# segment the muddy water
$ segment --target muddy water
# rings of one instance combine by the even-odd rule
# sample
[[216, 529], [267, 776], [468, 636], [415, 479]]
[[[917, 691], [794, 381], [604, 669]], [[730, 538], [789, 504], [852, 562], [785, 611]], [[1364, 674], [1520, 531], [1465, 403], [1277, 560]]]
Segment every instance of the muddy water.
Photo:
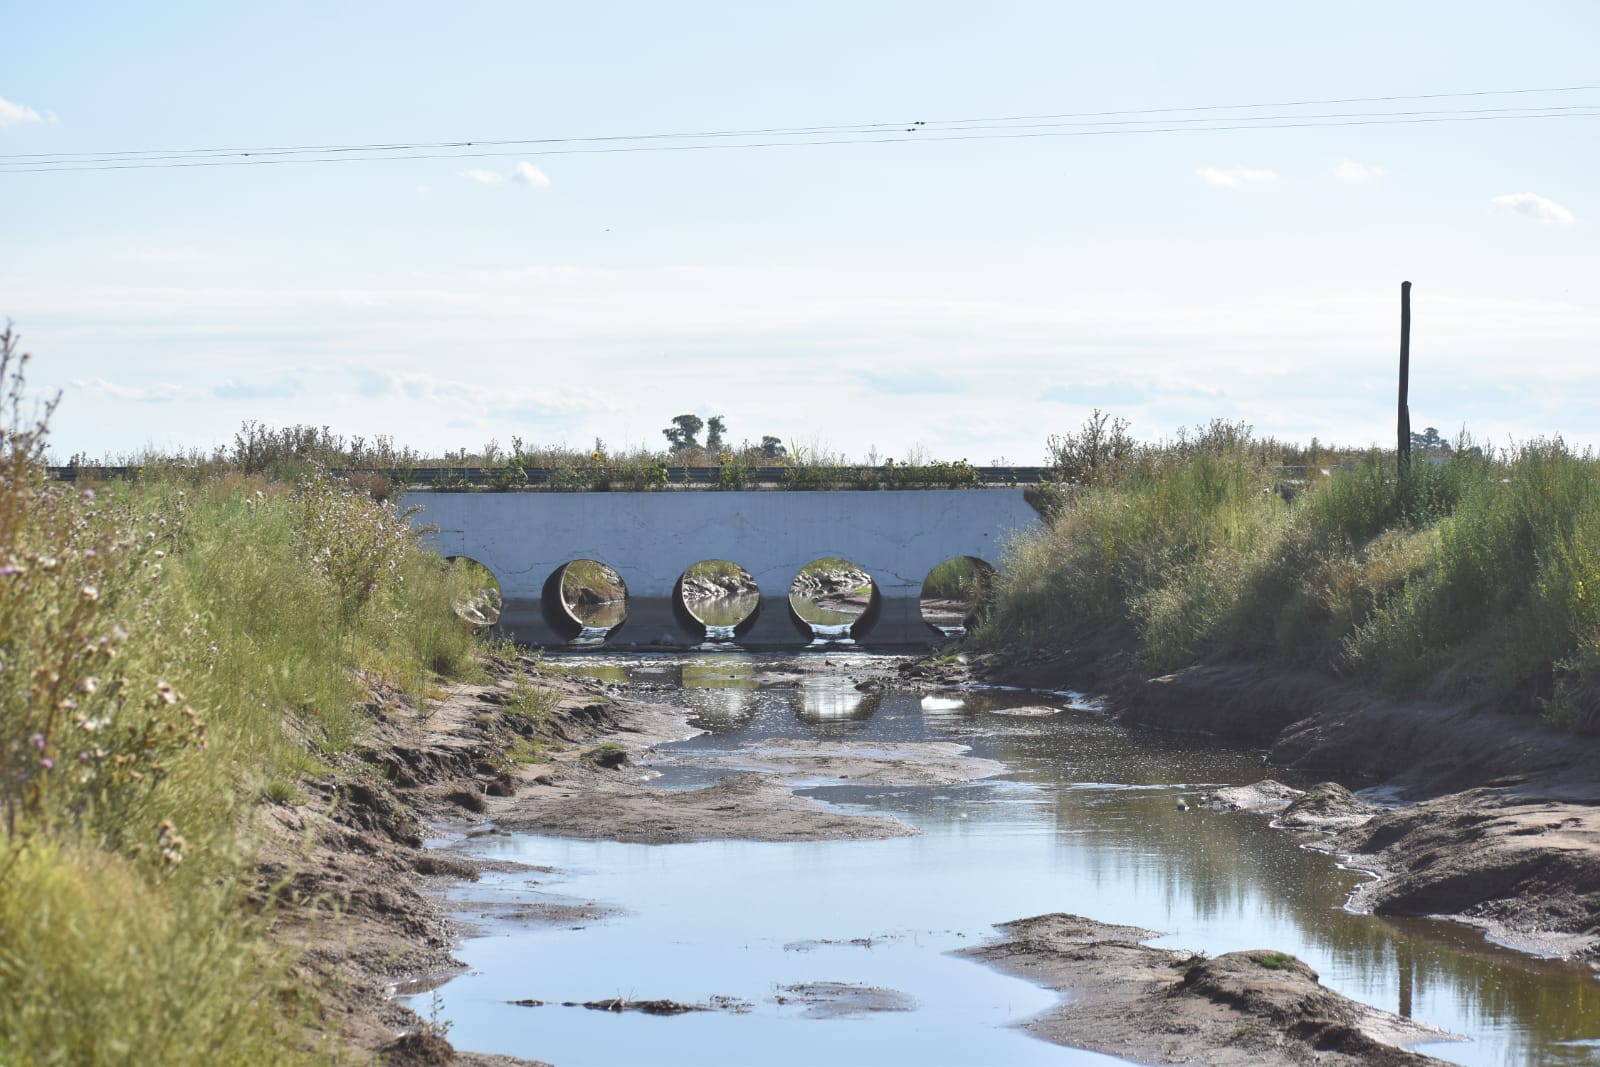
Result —
[[[810, 782], [807, 793], [851, 809], [893, 814], [921, 830], [919, 837], [874, 842], [635, 845], [499, 835], [478, 836], [449, 847], [548, 869], [491, 876], [461, 891], [472, 915], [499, 913], [481, 902], [593, 904], [563, 924], [538, 926], [492, 919], [459, 952], [473, 970], [412, 1005], [453, 1025], [449, 1037], [462, 1048], [536, 1056], [561, 1065], [660, 1063], [1106, 1063], [1108, 1058], [1043, 1044], [1006, 1025], [1049, 1008], [1053, 995], [948, 953], [991, 934], [989, 924], [1054, 910], [1167, 931], [1160, 944], [1211, 952], [1270, 947], [1298, 954], [1333, 988], [1356, 999], [1428, 1022], [1467, 1039], [1422, 1047], [1430, 1055], [1465, 1064], [1600, 1064], [1600, 987], [1588, 967], [1534, 959], [1489, 945], [1477, 932], [1426, 920], [1394, 921], [1348, 913], [1342, 904], [1360, 877], [1256, 816], [1177, 810], [1176, 801], [1209, 787], [1258, 780], [1264, 769], [1252, 755], [1123, 729], [1066, 698], [996, 692], [934, 696], [857, 691], [849, 677], [885, 660], [845, 650], [824, 654], [838, 673], [782, 676], [795, 659], [720, 653], [683, 657], [573, 657], [570, 669], [642, 688], [637, 695], [691, 708], [703, 735], [659, 751], [656, 785], [670, 789], [701, 785], [771, 737], [849, 742], [955, 741], [1010, 768], [1003, 776], [959, 786], [889, 788]], [[664, 1018], [556, 1006], [518, 1007], [511, 1000], [584, 1001], [619, 997], [708, 1003], [720, 996], [749, 1007]], [[846, 990], [825, 1011], [790, 988], [842, 982]], [[849, 987], [890, 991], [898, 996], [853, 995]]]

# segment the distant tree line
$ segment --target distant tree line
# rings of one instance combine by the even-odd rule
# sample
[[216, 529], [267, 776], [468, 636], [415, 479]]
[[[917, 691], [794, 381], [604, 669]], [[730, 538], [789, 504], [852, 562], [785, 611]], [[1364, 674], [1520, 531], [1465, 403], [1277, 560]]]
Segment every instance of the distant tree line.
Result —
[[[705, 420], [694, 414], [681, 414], [671, 418], [671, 425], [661, 431], [669, 443], [670, 452], [677, 453], [694, 450], [703, 450], [710, 453], [720, 453], [725, 446], [726, 423], [722, 416], [713, 416]], [[787, 456], [788, 450], [777, 436], [764, 435], [756, 448], [763, 457], [772, 460], [781, 460]], [[703, 445], [699, 439], [701, 429], [707, 431]], [[747, 441], [745, 448], [750, 448]]]

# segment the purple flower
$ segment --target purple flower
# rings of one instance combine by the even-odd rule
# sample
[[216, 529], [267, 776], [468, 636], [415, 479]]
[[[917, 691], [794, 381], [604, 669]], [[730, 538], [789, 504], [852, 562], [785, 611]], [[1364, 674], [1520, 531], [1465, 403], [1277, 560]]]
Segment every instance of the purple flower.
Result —
[[40, 764], [43, 769], [47, 771], [53, 769], [54, 763], [52, 759], [48, 757], [40, 759]]
[[46, 742], [44, 736], [40, 733], [35, 733], [30, 739], [30, 743], [36, 748], [41, 750], [45, 748]]

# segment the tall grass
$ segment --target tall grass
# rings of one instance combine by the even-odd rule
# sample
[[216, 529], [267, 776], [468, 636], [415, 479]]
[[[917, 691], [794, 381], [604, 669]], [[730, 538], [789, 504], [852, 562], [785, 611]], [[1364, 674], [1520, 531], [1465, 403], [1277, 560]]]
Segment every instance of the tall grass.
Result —
[[93, 492], [68, 489], [43, 478], [44, 423], [23, 419], [21, 362], [9, 331], [0, 338], [0, 382], [17, 402], [0, 421], [0, 1064], [327, 1062], [333, 1053], [308, 1044], [300, 1008], [307, 998], [288, 981], [289, 958], [264, 938], [265, 917], [252, 903], [251, 826], [259, 795], [352, 745], [365, 723], [357, 705], [362, 674], [418, 693], [438, 671], [460, 671], [471, 653], [472, 635], [450, 610], [460, 580], [417, 546], [402, 515], [367, 495], [315, 477], [290, 486], [237, 475], [211, 480], [153, 478]]
[[995, 607], [975, 637], [981, 642], [1039, 644], [1117, 633], [1150, 667], [1169, 668], [1206, 659], [1247, 656], [1318, 667], [1359, 677], [1396, 693], [1475, 701], [1513, 711], [1544, 712], [1553, 722], [1588, 730], [1600, 729], [1595, 686], [1600, 657], [1600, 464], [1590, 452], [1575, 453], [1559, 439], [1533, 442], [1496, 455], [1460, 448], [1443, 463], [1418, 463], [1402, 477], [1376, 453], [1286, 491], [1268, 450], [1244, 433], [1160, 448], [1120, 451], [1114, 468], [1087, 479], [1039, 533], [1014, 542], [1002, 572]]

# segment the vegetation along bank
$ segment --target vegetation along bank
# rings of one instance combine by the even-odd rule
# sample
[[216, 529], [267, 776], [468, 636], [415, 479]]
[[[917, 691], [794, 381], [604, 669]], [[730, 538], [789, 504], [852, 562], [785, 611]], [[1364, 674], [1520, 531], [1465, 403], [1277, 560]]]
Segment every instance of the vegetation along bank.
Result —
[[975, 673], [994, 680], [1103, 693], [1126, 721], [1227, 736], [1266, 749], [1269, 762], [1356, 786], [1385, 785], [1413, 807], [1359, 807], [1331, 845], [1384, 875], [1362, 897], [1379, 912], [1452, 915], [1526, 948], [1594, 958], [1600, 933], [1600, 688], [1600, 461], [1553, 438], [1498, 451], [1430, 439], [1408, 470], [1397, 473], [1393, 454], [1307, 456], [1287, 479], [1282, 445], [1254, 438], [1244, 426], [1216, 423], [1158, 447], [1134, 443], [1122, 424], [1097, 414], [1080, 433], [1053, 440], [1064, 487], [1040, 498], [1050, 518], [1043, 531], [1013, 543], [988, 615], [968, 644]]

